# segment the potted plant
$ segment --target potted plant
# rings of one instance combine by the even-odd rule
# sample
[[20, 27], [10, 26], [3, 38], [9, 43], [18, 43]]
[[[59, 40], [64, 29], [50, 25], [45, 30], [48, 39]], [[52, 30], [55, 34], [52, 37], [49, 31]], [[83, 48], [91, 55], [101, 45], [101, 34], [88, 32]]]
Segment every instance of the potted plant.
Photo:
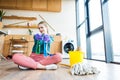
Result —
[[2, 10], [0, 10], [0, 30], [1, 30], [3, 26], [2, 21], [2, 19], [6, 12], [5, 12]]
[[29, 33], [29, 35], [32, 35], [33, 31], [30, 29], [28, 29]]
[[2, 10], [0, 10], [0, 20], [2, 23], [2, 17], [6, 14], [4, 13], [7, 13]]

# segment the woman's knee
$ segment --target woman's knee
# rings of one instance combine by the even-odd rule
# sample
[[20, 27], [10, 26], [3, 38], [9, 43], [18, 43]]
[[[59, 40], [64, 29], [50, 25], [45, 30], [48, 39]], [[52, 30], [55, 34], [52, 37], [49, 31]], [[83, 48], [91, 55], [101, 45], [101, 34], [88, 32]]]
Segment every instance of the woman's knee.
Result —
[[56, 53], [53, 57], [56, 61], [57, 62], [61, 62], [62, 61], [62, 57], [61, 53]]
[[21, 58], [18, 58], [22, 55], [18, 53], [16, 53], [12, 56], [12, 60], [15, 61]]

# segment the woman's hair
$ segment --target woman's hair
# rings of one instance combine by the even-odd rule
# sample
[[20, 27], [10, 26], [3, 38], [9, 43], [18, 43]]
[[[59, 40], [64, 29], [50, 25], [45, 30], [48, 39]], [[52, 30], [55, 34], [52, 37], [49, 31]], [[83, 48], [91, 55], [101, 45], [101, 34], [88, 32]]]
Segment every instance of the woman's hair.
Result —
[[47, 31], [47, 33], [49, 33], [48, 28], [48, 27], [45, 21], [42, 21], [38, 23], [38, 27], [41, 23], [42, 24], [46, 27]]

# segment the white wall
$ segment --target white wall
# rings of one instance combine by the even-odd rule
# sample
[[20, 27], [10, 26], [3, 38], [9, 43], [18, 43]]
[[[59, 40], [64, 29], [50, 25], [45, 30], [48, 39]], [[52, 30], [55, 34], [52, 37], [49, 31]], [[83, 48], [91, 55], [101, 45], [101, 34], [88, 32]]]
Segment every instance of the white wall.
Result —
[[[62, 11], [60, 12], [49, 12], [37, 11], [33, 11], [17, 10], [6, 10], [6, 15], [10, 16], [13, 15], [20, 16], [37, 17], [37, 21], [33, 21], [29, 23], [34, 24], [38, 24], [38, 21], [39, 23], [42, 19], [39, 17], [39, 13], [53, 28], [57, 31], [55, 32], [54, 33], [51, 29], [50, 32], [52, 34], [57, 33], [61, 33], [64, 40], [65, 36], [66, 37], [70, 39], [76, 40], [76, 20], [75, 16], [76, 18], [75, 13], [75, 0], [62, 0]], [[8, 30], [10, 34], [28, 34], [28, 30], [23, 28], [24, 29], [19, 28], [15, 29], [11, 28], [5, 28], [3, 29], [7, 31]], [[22, 22], [18, 20], [5, 20], [4, 18], [3, 23], [5, 24], [9, 24], [17, 22]], [[36, 29], [32, 29], [34, 32], [34, 34], [38, 32], [38, 30]], [[25, 25], [28, 23], [23, 23], [25, 24], [21, 24], [21, 25]]]

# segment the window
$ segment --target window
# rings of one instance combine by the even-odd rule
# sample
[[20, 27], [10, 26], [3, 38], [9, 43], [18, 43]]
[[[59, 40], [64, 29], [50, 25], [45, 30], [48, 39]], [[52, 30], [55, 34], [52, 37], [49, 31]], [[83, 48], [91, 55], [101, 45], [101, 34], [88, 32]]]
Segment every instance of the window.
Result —
[[120, 20], [119, 22], [120, 16], [120, 12], [118, 8], [120, 7], [120, 3], [119, 5], [120, 1], [118, 0], [110, 0], [108, 1], [109, 5], [108, 3], [109, 7], [109, 15], [110, 19], [109, 17], [110, 21], [110, 25], [112, 38], [113, 48], [113, 58], [114, 60], [112, 61], [116, 62], [120, 62], [120, 38], [119, 33], [120, 35], [120, 28], [119, 30], [120, 24]]
[[92, 59], [105, 60], [105, 55], [104, 46], [103, 33], [102, 31], [98, 33], [92, 36], [91, 36], [90, 40], [91, 38], [91, 49], [92, 55]]
[[102, 25], [101, 11], [101, 9], [100, 0], [90, 0], [89, 5], [89, 12], [90, 26], [90, 31], [91, 31]]

